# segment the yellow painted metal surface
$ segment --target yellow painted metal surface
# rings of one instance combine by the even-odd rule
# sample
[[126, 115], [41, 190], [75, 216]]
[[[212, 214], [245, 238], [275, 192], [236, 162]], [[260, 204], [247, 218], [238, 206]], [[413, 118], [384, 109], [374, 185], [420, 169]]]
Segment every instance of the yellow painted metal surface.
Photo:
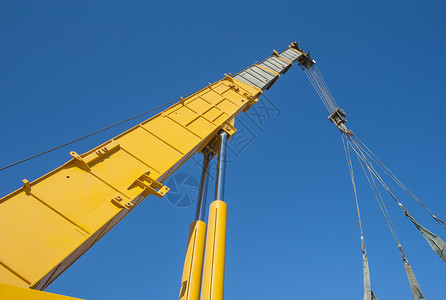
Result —
[[203, 271], [203, 277], [201, 293], [201, 300], [223, 300], [224, 288], [224, 275], [225, 257], [226, 235], [227, 209], [227, 205], [224, 201], [216, 200], [211, 203], [209, 210], [208, 227], [206, 240], [205, 257]]
[[0, 283], [43, 290], [148, 195], [152, 194], [161, 197], [169, 190], [162, 184], [176, 169], [194, 154], [201, 151], [222, 128], [230, 132], [234, 132], [233, 120], [240, 112], [245, 111], [256, 102], [262, 91], [250, 85], [227, 76], [225, 78], [199, 91], [155, 116], [82, 155], [71, 152], [72, 159], [57, 169], [32, 182], [24, 181], [24, 187], [0, 199]]
[[199, 300], [201, 283], [204, 254], [206, 233], [206, 224], [202, 221], [194, 221], [191, 225], [189, 235], [187, 248], [181, 284], [179, 299], [182, 300]]
[[31, 289], [14, 286], [3, 284], [0, 283], [0, 299], [5, 300], [76, 300], [76, 299], [80, 300], [79, 298], [75, 298], [66, 296], [39, 291]]

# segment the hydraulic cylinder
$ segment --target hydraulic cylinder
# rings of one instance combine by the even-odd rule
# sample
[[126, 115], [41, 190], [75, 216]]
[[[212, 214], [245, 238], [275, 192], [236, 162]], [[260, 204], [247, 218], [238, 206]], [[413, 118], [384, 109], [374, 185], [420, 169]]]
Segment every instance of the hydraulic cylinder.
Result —
[[190, 229], [186, 254], [182, 278], [179, 299], [182, 300], [199, 300], [203, 263], [204, 250], [205, 246], [206, 228], [206, 224], [202, 221], [198, 220], [191, 223]]
[[223, 300], [224, 284], [225, 250], [226, 242], [227, 205], [224, 201], [216, 200], [211, 203], [209, 211], [208, 227], [206, 241], [205, 257], [203, 273], [201, 296], [201, 300]]

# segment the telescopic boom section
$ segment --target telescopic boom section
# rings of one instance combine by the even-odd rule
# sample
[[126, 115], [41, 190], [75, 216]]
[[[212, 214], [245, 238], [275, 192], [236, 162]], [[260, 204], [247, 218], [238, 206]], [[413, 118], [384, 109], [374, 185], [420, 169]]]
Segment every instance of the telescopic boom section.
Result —
[[23, 187], [0, 199], [0, 283], [39, 290], [43, 290], [144, 199], [148, 195], [163, 196], [170, 190], [162, 183], [193, 155], [200, 152], [217, 138], [217, 134], [224, 129], [230, 138], [235, 132], [234, 118], [257, 102], [263, 90], [267, 89], [296, 62], [301, 64], [307, 56], [294, 42], [288, 48], [280, 53], [275, 52], [266, 59], [243, 70], [232, 77], [228, 76], [198, 91], [162, 112], [86, 153], [81, 155], [71, 151], [72, 159], [57, 169], [32, 182], [25, 180]]

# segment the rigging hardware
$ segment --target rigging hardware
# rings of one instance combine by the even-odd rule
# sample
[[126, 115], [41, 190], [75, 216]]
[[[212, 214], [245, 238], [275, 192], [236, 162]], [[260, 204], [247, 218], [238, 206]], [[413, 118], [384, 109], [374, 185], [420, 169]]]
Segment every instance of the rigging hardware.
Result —
[[376, 183], [377, 182], [383, 187], [398, 204], [401, 209], [417, 228], [432, 248], [442, 259], [446, 261], [446, 257], [444, 253], [446, 250], [446, 245], [439, 237], [428, 230], [415, 221], [408, 211], [400, 202], [392, 192], [376, 170], [368, 157], [374, 162], [406, 192], [429, 212], [429, 213], [441, 226], [446, 228], [445, 222], [437, 217], [397, 179], [395, 175], [369, 150], [369, 148], [356, 137], [352, 131], [347, 128], [345, 124], [347, 121], [346, 114], [342, 109], [338, 107], [332, 95], [315, 64], [308, 65], [308, 56], [300, 64], [305, 71], [308, 78], [330, 114], [328, 118], [340, 130], [349, 169], [354, 192], [358, 216], [361, 235], [361, 243], [363, 255], [364, 291], [364, 300], [371, 300], [376, 298], [370, 287], [370, 279], [368, 263], [364, 240], [363, 231], [352, 164], [350, 156], [350, 148], [354, 151], [358, 159], [359, 163], [372, 190], [395, 241], [400, 252], [412, 293], [415, 300], [421, 300], [425, 299], [422, 293], [413, 271], [404, 253], [388, 211], [381, 194]]
[[334, 110], [334, 112], [327, 118], [336, 125], [339, 130], [349, 136], [353, 135], [353, 132], [346, 127], [345, 123], [347, 122], [346, 113], [339, 107]]

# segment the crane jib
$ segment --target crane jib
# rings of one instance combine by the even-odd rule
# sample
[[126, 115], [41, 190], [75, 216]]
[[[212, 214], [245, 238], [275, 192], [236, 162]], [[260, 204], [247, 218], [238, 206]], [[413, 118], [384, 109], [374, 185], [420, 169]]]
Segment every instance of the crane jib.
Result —
[[201, 152], [223, 129], [230, 137], [235, 133], [234, 118], [257, 102], [263, 90], [267, 89], [296, 62], [301, 63], [306, 55], [293, 43], [281, 53], [275, 52], [259, 63], [253, 65], [232, 76], [228, 76], [196, 92], [160, 113], [84, 154], [70, 153], [72, 159], [60, 167], [32, 182], [25, 180], [23, 187], [0, 199], [0, 223], [2, 242], [0, 249], [0, 283], [39, 290], [43, 290], [143, 200], [147, 196], [152, 194], [161, 197], [170, 190], [162, 183], [186, 161], [195, 154]]

